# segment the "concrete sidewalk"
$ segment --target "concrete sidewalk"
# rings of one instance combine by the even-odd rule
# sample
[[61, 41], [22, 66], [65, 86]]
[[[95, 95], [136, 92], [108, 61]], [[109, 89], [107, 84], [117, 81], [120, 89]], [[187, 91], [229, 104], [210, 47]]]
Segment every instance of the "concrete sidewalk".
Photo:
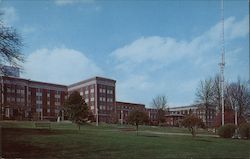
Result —
[[[137, 131], [140, 133], [156, 134], [159, 135], [172, 135], [187, 136], [191, 136], [191, 133], [176, 133], [164, 132], [160, 132], [145, 130], [147, 131]], [[205, 137], [220, 137], [218, 135], [214, 135], [210, 134], [212, 135], [208, 134], [196, 134], [196, 136]]]

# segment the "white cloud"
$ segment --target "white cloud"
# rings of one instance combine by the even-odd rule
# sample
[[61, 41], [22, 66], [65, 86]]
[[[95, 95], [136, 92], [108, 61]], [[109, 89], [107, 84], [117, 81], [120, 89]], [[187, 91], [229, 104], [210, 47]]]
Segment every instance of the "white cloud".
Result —
[[[127, 45], [121, 48], [116, 49], [111, 55], [115, 57], [121, 64], [116, 67], [120, 68], [129, 64], [133, 65], [135, 64], [139, 65], [144, 62], [148, 62], [148, 61], [157, 63], [157, 65], [162, 64], [166, 65], [177, 60], [180, 60], [186, 57], [191, 57], [206, 53], [212, 49], [219, 46], [221, 27], [221, 23], [218, 23], [208, 31], [201, 35], [195, 38], [190, 41], [179, 41], [173, 38], [169, 37], [162, 37], [156, 36], [146, 37], [142, 37]], [[248, 16], [247, 16], [240, 21], [235, 21], [235, 18], [231, 17], [225, 20], [225, 39], [233, 39], [245, 36], [249, 34]]]
[[[114, 58], [114, 63], [116, 64], [115, 69], [118, 73], [117, 77], [121, 84], [117, 84], [120, 92], [120, 98], [139, 102], [144, 101], [149, 104], [153, 97], [158, 94], [166, 93], [169, 97], [169, 102], [174, 105], [174, 103], [185, 103], [185, 99], [191, 99], [194, 95], [197, 81], [201, 80], [209, 76], [213, 76], [219, 69], [218, 65], [220, 56], [221, 24], [220, 22], [199, 36], [195, 37], [189, 41], [185, 40], [178, 40], [171, 37], [162, 37], [158, 36], [142, 37], [123, 47], [117, 49], [112, 52], [110, 56]], [[225, 19], [225, 34], [226, 44], [228, 44], [237, 38], [248, 37], [249, 33], [249, 26], [248, 15], [242, 19], [237, 21], [234, 17], [232, 17]], [[234, 72], [238, 68], [234, 68], [231, 72]], [[229, 59], [227, 62], [233, 62], [233, 60]], [[144, 98], [137, 95], [143, 94]], [[119, 74], [123, 74], [123, 77], [119, 77]], [[133, 86], [138, 88], [133, 90], [132, 91]], [[234, 48], [234, 50], [239, 50], [238, 48]]]
[[18, 20], [18, 15], [17, 17], [16, 11], [14, 7], [5, 7], [0, 9], [1, 11], [2, 13], [3, 11], [3, 21], [6, 25], [10, 25], [14, 22]]
[[116, 87], [116, 91], [117, 95], [116, 97], [118, 101], [132, 102], [141, 103], [145, 103], [144, 97], [149, 97], [147, 91], [154, 89], [154, 85], [148, 81], [149, 78], [145, 75], [131, 75], [130, 77], [126, 77], [126, 79], [125, 80], [118, 77], [117, 80]]
[[36, 80], [56, 83], [65, 84], [71, 84], [83, 80], [92, 76], [101, 75], [102, 71], [92, 60], [88, 58], [82, 53], [76, 50], [64, 48], [60, 48], [48, 49], [39, 49], [28, 55], [26, 63], [24, 65], [24, 76], [33, 80]]
[[55, 0], [55, 4], [60, 6], [69, 5], [80, 3], [92, 3], [95, 1], [93, 0]]
[[21, 28], [21, 32], [24, 34], [28, 34], [32, 33], [36, 31], [36, 28], [31, 26], [23, 26], [25, 27]]

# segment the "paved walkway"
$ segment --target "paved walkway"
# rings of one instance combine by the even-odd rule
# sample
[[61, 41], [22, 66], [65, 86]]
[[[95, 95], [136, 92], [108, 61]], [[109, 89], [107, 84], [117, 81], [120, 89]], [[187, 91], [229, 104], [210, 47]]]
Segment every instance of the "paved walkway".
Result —
[[[146, 130], [144, 131], [139, 131], [137, 132], [146, 133], [152, 134], [163, 135], [172, 135], [187, 136], [191, 136], [191, 134], [189, 133], [177, 133], [163, 132], [159, 132]], [[195, 136], [206, 137], [220, 137], [218, 135], [206, 134], [198, 134]]]

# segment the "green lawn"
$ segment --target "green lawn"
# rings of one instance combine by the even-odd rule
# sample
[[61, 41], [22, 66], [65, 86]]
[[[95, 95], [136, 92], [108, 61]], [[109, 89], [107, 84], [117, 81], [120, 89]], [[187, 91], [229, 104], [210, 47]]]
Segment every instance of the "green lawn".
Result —
[[171, 128], [149, 127], [143, 126], [138, 136], [136, 136], [136, 132], [131, 130], [132, 126], [103, 125], [99, 127], [91, 125], [86, 125], [82, 126], [80, 131], [78, 131], [75, 125], [67, 123], [52, 123], [52, 130], [40, 129], [35, 129], [33, 122], [1, 122], [0, 125], [3, 127], [1, 132], [2, 152], [2, 157], [9, 158], [13, 158], [17, 157], [22, 158], [88, 158], [122, 158], [126, 159], [139, 158], [145, 159], [162, 158], [250, 158], [250, 140], [223, 139], [215, 137], [201, 137], [193, 138], [189, 136], [158, 134], [148, 133], [148, 131], [165, 132], [178, 132], [185, 133], [186, 129]]

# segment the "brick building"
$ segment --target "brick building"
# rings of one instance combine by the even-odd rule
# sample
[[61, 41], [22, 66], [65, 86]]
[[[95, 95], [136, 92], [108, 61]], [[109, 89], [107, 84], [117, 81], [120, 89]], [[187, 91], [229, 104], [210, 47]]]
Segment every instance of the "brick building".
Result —
[[[197, 104], [195, 105], [186, 106], [178, 107], [173, 107], [169, 109], [169, 114], [166, 115], [166, 121], [168, 125], [175, 126], [179, 126], [181, 121], [182, 121], [184, 117], [190, 114], [192, 114], [198, 117], [203, 120], [203, 121], [206, 125], [206, 110], [204, 105], [202, 104]], [[209, 127], [213, 126], [215, 117], [216, 115], [216, 108], [213, 106], [209, 106], [207, 112], [207, 118], [208, 122], [207, 126]]]
[[111, 79], [100, 77], [94, 77], [68, 86], [68, 92], [69, 94], [74, 91], [76, 91], [80, 92], [80, 94], [85, 100], [89, 108], [93, 113], [95, 117], [99, 122], [103, 122], [110, 123], [115, 122], [116, 118], [115, 114], [116, 104], [116, 96], [115, 91], [116, 81]]
[[43, 82], [33, 81], [26, 79], [16, 77], [0, 76], [1, 81], [0, 86], [0, 90], [1, 94], [0, 98], [1, 104], [1, 119], [9, 119], [22, 120], [26, 119], [41, 120], [45, 119], [54, 120], [56, 119], [67, 94], [67, 87], [63, 85], [54, 84], [48, 83]]
[[116, 115], [119, 123], [123, 124], [123, 123], [127, 124], [128, 122], [128, 117], [131, 112], [135, 110], [138, 110], [145, 111], [145, 105], [143, 104], [134, 103], [130, 103], [124, 102], [116, 101]]
[[154, 125], [158, 124], [157, 118], [157, 114], [158, 110], [154, 108], [147, 108], [146, 110], [148, 114], [150, 123], [152, 125]]
[[[56, 84], [34, 81], [12, 76], [0, 76], [1, 83], [0, 84], [0, 90], [1, 94], [0, 97], [1, 105], [0, 109], [1, 119], [28, 120], [28, 119], [37, 120], [56, 120], [64, 102], [68, 94], [72, 93], [74, 91], [78, 91], [85, 101], [92, 112], [96, 120], [100, 122], [111, 123], [117, 122], [122, 123], [127, 123], [129, 113], [135, 110], [140, 110], [144, 111], [148, 114], [151, 125], [157, 122], [157, 109], [147, 108], [142, 104], [124, 102], [116, 101], [116, 82], [115, 80], [102, 77], [95, 77], [72, 84], [68, 86]], [[177, 126], [183, 118], [191, 113], [199, 117], [205, 122], [206, 116], [205, 118], [206, 111], [204, 105], [193, 105], [187, 106], [170, 108], [168, 112], [166, 112], [166, 121], [168, 125]], [[215, 118], [216, 107], [210, 106], [207, 112], [208, 126], [212, 126]]]

